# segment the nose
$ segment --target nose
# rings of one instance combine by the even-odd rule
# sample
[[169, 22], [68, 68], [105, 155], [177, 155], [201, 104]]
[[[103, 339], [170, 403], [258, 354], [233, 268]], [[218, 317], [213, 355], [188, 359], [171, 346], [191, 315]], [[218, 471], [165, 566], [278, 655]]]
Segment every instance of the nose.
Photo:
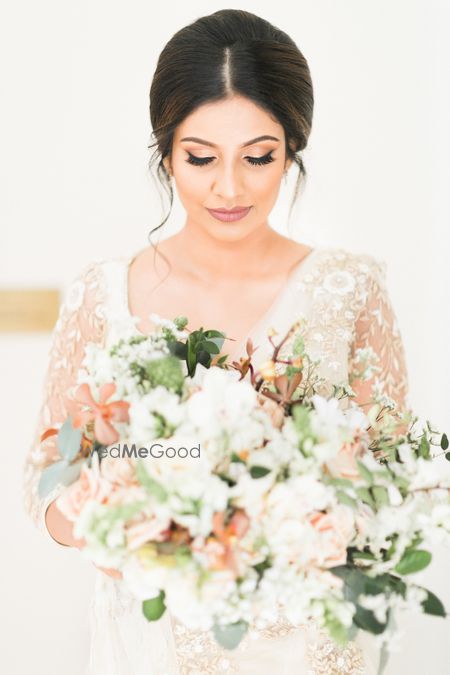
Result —
[[242, 192], [242, 178], [239, 169], [231, 162], [222, 162], [217, 168], [216, 172], [214, 172], [212, 188], [213, 193], [218, 196], [229, 201], [236, 201]]

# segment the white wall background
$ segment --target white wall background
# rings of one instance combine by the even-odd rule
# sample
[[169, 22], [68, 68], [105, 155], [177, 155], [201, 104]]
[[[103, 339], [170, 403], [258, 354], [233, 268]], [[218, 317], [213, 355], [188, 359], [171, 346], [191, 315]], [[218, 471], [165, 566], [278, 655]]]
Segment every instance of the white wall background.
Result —
[[[450, 370], [449, 341], [449, 151], [449, 4], [444, 0], [308, 0], [242, 3], [117, 1], [18, 0], [2, 5], [0, 52], [2, 98], [0, 131], [1, 231], [0, 285], [56, 285], [62, 288], [94, 257], [131, 253], [146, 245], [148, 231], [162, 220], [159, 198], [147, 169], [150, 135], [148, 92], [158, 53], [176, 30], [200, 16], [228, 6], [256, 12], [291, 34], [310, 63], [315, 89], [315, 122], [305, 160], [310, 177], [288, 230], [297, 241], [334, 242], [353, 250], [368, 252], [387, 260], [389, 288], [405, 343], [413, 407], [443, 430], [450, 430], [449, 399]], [[87, 658], [88, 643], [87, 608], [92, 590], [94, 569], [75, 552], [49, 543], [35, 530], [23, 512], [20, 501], [21, 466], [32, 437], [49, 345], [48, 334], [0, 335], [3, 470], [1, 474], [2, 554], [0, 629], [3, 639], [1, 671], [10, 675], [81, 675]], [[387, 673], [445, 675], [449, 621], [407, 616], [403, 624], [406, 634], [399, 653], [393, 658]], [[420, 581], [440, 595], [449, 609], [448, 555], [440, 550]], [[290, 185], [283, 188], [271, 223], [283, 233], [294, 182], [293, 170]], [[181, 227], [184, 215], [177, 202], [164, 236]]]

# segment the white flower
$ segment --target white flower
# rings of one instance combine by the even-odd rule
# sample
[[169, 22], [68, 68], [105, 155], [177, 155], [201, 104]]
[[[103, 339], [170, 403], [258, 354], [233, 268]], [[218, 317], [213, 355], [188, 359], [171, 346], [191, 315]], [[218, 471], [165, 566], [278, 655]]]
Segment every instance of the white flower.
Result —
[[189, 399], [187, 404], [190, 418], [196, 423], [201, 424], [210, 421], [214, 421], [218, 418], [225, 418], [232, 423], [246, 415], [257, 405], [257, 394], [253, 387], [247, 382], [237, 382], [229, 376], [228, 372], [219, 368], [210, 368], [203, 378], [202, 390], [196, 393]]
[[336, 293], [342, 295], [352, 292], [355, 287], [355, 279], [350, 273], [345, 270], [339, 270], [327, 274], [323, 281], [323, 287], [331, 293]]
[[136, 555], [131, 555], [121, 569], [125, 583], [136, 598], [141, 601], [157, 597], [166, 584], [169, 578], [169, 568], [162, 565], [155, 564], [152, 566], [145, 565], [139, 561]]

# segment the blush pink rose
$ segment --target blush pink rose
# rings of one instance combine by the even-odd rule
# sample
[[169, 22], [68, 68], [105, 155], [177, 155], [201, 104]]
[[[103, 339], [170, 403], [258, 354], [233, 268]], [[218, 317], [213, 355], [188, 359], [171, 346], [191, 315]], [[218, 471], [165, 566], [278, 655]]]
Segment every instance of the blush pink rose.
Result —
[[139, 548], [147, 542], [154, 541], [160, 541], [164, 540], [167, 530], [170, 525], [170, 518], [158, 518], [154, 517], [131, 525], [126, 528], [126, 534], [127, 548], [130, 550], [135, 550]]
[[321, 536], [318, 538], [316, 559], [319, 564], [325, 567], [331, 567], [345, 563], [347, 558], [347, 549], [355, 533], [354, 520], [353, 513], [350, 508], [343, 505], [337, 505], [333, 510], [327, 513], [318, 512], [310, 516], [310, 523]]
[[88, 501], [94, 500], [100, 503], [105, 502], [107, 497], [111, 490], [111, 485], [99, 475], [97, 468], [89, 468], [84, 465], [81, 470], [79, 479], [65, 489], [55, 502], [57, 507], [65, 517], [71, 521], [76, 521], [82, 509]]
[[359, 441], [357, 438], [353, 443], [345, 443], [339, 451], [336, 456], [326, 461], [326, 467], [331, 475], [334, 477], [345, 478], [351, 480], [357, 480], [360, 476], [356, 460], [363, 456], [366, 451]]
[[112, 457], [108, 455], [102, 459], [100, 469], [102, 476], [110, 482], [123, 487], [126, 487], [138, 484], [135, 471], [135, 465], [131, 458], [125, 457]]

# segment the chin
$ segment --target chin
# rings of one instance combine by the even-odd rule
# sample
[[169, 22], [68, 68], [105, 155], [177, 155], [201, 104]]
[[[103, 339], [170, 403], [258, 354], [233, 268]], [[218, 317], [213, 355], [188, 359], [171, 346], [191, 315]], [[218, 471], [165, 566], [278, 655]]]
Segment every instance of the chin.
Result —
[[218, 222], [217, 225], [212, 226], [209, 224], [205, 229], [207, 230], [211, 237], [221, 241], [230, 241], [239, 240], [244, 238], [257, 228], [248, 225], [250, 224], [237, 221], [236, 222], [222, 223]]

